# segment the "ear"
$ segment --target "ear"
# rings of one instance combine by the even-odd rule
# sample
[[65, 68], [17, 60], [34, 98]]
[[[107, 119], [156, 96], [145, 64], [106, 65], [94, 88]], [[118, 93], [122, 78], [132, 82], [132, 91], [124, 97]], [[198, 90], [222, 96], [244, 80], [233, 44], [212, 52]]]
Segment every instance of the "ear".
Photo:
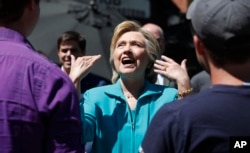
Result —
[[28, 6], [27, 4], [28, 9], [33, 10], [37, 9], [36, 8], [37, 2], [36, 4], [35, 0], [29, 0]]
[[205, 52], [205, 46], [204, 45], [200, 40], [197, 35], [193, 35], [193, 40], [196, 52], [196, 54], [201, 55], [199, 56], [204, 56]]

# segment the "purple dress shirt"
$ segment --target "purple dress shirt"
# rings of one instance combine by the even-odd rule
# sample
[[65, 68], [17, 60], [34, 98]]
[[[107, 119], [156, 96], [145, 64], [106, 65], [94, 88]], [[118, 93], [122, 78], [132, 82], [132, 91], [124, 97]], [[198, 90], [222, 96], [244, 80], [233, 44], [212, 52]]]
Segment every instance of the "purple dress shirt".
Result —
[[80, 144], [81, 132], [79, 101], [77, 93], [71, 81], [66, 74], [60, 70], [57, 66], [44, 57], [35, 52], [33, 48], [27, 40], [17, 32], [6, 28], [0, 28], [0, 153], [49, 153], [53, 152], [57, 153], [82, 152]]

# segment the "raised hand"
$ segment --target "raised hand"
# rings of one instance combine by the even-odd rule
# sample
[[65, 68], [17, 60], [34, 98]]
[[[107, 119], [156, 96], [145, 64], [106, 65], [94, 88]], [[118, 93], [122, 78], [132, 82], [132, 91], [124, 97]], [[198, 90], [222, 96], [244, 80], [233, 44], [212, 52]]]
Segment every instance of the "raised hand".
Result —
[[92, 67], [101, 57], [101, 55], [86, 56], [78, 57], [76, 60], [75, 58], [72, 54], [71, 56], [71, 68], [70, 73], [69, 75], [73, 82], [74, 82], [84, 77], [88, 74]]
[[163, 55], [161, 56], [161, 60], [156, 60], [154, 66], [155, 69], [154, 70], [155, 72], [164, 76], [168, 78], [176, 81], [177, 83], [178, 88], [179, 92], [187, 90], [191, 88], [190, 78], [189, 78], [186, 66], [186, 59], [183, 60], [180, 65], [177, 63], [172, 59]]

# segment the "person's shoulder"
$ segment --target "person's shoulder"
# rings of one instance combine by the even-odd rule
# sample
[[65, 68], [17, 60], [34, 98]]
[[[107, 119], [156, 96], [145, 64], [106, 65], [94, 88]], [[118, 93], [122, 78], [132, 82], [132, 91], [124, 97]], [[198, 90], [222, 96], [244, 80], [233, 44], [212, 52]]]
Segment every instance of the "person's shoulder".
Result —
[[82, 95], [84, 98], [85, 99], [91, 99], [89, 100], [97, 102], [101, 101], [105, 101], [108, 97], [109, 99], [110, 95], [109, 93], [113, 93], [110, 91], [115, 91], [115, 88], [113, 84], [111, 85], [105, 85], [92, 88], [85, 91]]
[[[67, 84], [72, 84], [72, 82], [66, 74], [66, 73], [61, 70], [58, 64], [54, 62], [48, 58], [32, 50], [34, 52], [29, 54], [31, 55], [27, 57], [30, 57], [28, 58], [31, 63], [34, 67], [35, 70], [41, 72], [39, 73], [44, 73], [45, 76], [50, 78], [52, 82], [53, 81], [58, 80], [58, 81], [63, 79], [63, 80], [67, 82]], [[46, 79], [45, 77], [44, 80]]]
[[197, 93], [205, 89], [209, 88], [209, 87], [211, 84], [210, 75], [204, 70], [200, 72], [195, 75], [191, 78], [191, 83], [193, 87], [195, 92]]
[[210, 78], [210, 75], [204, 70], [194, 75], [191, 79], [192, 80], [201, 79], [205, 79]]
[[57, 64], [48, 58], [40, 54], [34, 50], [32, 49], [26, 49], [25, 52], [26, 50], [26, 55], [24, 55], [18, 56], [24, 61], [26, 61], [26, 64], [31, 66], [32, 67], [36, 70], [43, 70], [44, 72], [44, 73], [48, 71], [48, 72], [52, 72], [50, 73], [51, 75], [53, 74], [52, 71], [55, 71], [62, 74], [60, 69]]
[[33, 56], [31, 56], [31, 58], [35, 64], [41, 66], [41, 67], [45, 67], [45, 68], [52, 73], [49, 74], [53, 75], [52, 71], [64, 76], [65, 76], [65, 74], [60, 68], [57, 63], [54, 62], [48, 58], [43, 56], [38, 53], [35, 52]]
[[104, 94], [106, 90], [107, 91], [111, 90], [115, 87], [114, 86], [113, 84], [110, 84], [101, 86], [94, 87], [92, 88], [87, 90], [86, 93], [91, 94], [95, 94], [99, 93]]
[[158, 101], [164, 102], [162, 101], [166, 102], [164, 103], [170, 102], [177, 99], [177, 93], [178, 93], [177, 89], [174, 88], [170, 86], [160, 85], [152, 83], [147, 83], [145, 89], [146, 90], [150, 93], [154, 95], [158, 95]]
[[164, 106], [166, 110], [174, 112], [178, 112], [181, 114], [186, 114], [186, 116], [193, 114], [196, 114], [196, 112], [202, 109], [206, 109], [208, 105], [211, 105], [211, 101], [213, 98], [214, 93], [215, 93], [213, 89], [208, 89], [192, 95], [187, 96], [181, 99], [176, 101], [176, 102], [168, 104], [169, 105]]

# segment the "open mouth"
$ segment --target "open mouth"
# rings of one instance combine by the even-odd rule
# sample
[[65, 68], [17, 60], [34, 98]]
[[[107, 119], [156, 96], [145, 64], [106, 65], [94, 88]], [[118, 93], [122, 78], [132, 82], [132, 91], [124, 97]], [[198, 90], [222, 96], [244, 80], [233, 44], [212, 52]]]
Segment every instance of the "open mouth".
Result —
[[125, 64], [123, 65], [128, 64], [133, 64], [135, 61], [132, 59], [128, 57], [126, 57], [122, 59], [122, 64]]

